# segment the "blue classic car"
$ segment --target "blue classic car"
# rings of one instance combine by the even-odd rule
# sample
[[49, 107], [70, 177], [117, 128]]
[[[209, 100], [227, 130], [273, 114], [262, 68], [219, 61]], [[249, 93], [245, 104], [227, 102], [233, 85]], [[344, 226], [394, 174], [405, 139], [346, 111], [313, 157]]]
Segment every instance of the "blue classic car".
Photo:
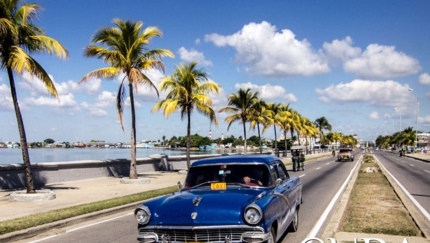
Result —
[[138, 241], [146, 243], [165, 242], [186, 242], [190, 243], [209, 242], [264, 242], [275, 243], [282, 237], [287, 230], [294, 232], [298, 229], [298, 214], [302, 200], [302, 183], [298, 177], [290, 177], [283, 163], [276, 157], [268, 155], [236, 155], [232, 156], [223, 156], [199, 160], [192, 163], [184, 183], [179, 192], [147, 201], [135, 209], [135, 217], [138, 223]]

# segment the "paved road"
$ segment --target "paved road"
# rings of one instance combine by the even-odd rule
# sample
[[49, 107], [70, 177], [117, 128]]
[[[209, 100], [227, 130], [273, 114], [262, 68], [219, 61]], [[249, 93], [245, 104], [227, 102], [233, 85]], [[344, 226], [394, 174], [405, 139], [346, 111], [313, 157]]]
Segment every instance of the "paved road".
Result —
[[391, 176], [395, 180], [401, 185], [400, 190], [405, 191], [405, 195], [414, 206], [414, 208], [421, 212], [423, 214], [424, 222], [428, 222], [423, 227], [430, 228], [430, 163], [407, 157], [400, 157], [396, 154], [380, 151], [375, 151], [375, 155]]

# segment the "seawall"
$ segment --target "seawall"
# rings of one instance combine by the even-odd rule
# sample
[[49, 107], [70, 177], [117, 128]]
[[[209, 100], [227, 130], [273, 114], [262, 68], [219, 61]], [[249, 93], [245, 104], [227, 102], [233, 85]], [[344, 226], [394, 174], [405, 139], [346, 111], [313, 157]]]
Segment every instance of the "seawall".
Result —
[[[39, 163], [31, 165], [34, 182], [36, 189], [40, 188], [48, 184], [59, 182], [78, 180], [102, 177], [128, 177], [130, 168], [130, 160], [126, 159], [117, 159], [113, 160], [90, 160], [63, 162]], [[156, 154], [146, 158], [137, 158], [136, 164], [137, 168], [137, 172], [187, 170], [186, 158], [186, 155], [176, 156], [169, 156], [161, 154]], [[26, 188], [25, 167], [23, 164], [11, 164], [9, 165], [0, 165], [0, 189], [7, 190]], [[191, 155], [191, 162], [204, 158], [222, 156], [222, 154], [206, 154], [202, 155]]]

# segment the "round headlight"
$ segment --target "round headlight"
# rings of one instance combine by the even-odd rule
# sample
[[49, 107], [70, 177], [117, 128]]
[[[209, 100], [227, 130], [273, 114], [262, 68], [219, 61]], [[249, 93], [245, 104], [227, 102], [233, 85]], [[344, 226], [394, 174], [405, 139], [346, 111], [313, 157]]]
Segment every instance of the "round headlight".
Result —
[[141, 206], [135, 210], [135, 217], [139, 225], [140, 224], [147, 224], [149, 222], [151, 215], [149, 209], [145, 206]]
[[262, 212], [259, 206], [254, 204], [249, 206], [245, 209], [244, 216], [244, 220], [249, 224], [253, 224], [253, 225], [257, 224], [261, 221], [262, 217]]

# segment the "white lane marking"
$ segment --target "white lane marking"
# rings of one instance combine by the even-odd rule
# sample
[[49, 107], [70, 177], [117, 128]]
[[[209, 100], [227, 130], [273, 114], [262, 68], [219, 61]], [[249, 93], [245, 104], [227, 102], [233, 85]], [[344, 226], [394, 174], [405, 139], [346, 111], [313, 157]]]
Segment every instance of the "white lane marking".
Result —
[[304, 175], [300, 175], [299, 178], [303, 177], [307, 174], [302, 174]]
[[[124, 217], [132, 214], [134, 213], [127, 213], [127, 214], [120, 216], [112, 218], [98, 222], [86, 225], [65, 231], [64, 235], [65, 234], [68, 233], [82, 229], [96, 225], [110, 221]], [[63, 234], [59, 234], [50, 236], [44, 238], [29, 242], [27, 243], [35, 243], [44, 241], [61, 235]]]
[[409, 165], [412, 167], [414, 167], [414, 165], [412, 164]]
[[352, 170], [350, 172], [348, 176], [338, 191], [332, 199], [325, 210], [316, 223], [305, 239], [314, 238], [315, 238], [318, 232], [327, 218], [329, 213], [333, 208], [335, 204], [347, 185], [355, 170], [360, 163], [359, 162], [362, 156], [360, 156], [359, 160], [357, 160], [356, 164]]
[[425, 172], [430, 173], [430, 171], [424, 170]]
[[329, 162], [327, 163], [325, 164], [328, 165], [331, 163]]
[[105, 220], [90, 224], [82, 226], [83, 227], [79, 227], [69, 230], [67, 230], [66, 233], [67, 233], [75, 231], [89, 227], [103, 223], [118, 219], [132, 214], [134, 213], [127, 213], [127, 214], [120, 216], [112, 218]]
[[376, 157], [375, 158], [378, 162], [384, 169], [392, 178], [396, 183], [403, 191], [415, 205], [427, 219], [429, 222], [430, 220], [430, 215], [410, 194], [400, 183], [385, 167]]
[[34, 243], [43, 241], [59, 236], [57, 235], [53, 235], [51, 236], [50, 236], [37, 240], [29, 242], [30, 243]]
[[314, 170], [318, 170], [322, 168], [320, 167], [319, 167]]

